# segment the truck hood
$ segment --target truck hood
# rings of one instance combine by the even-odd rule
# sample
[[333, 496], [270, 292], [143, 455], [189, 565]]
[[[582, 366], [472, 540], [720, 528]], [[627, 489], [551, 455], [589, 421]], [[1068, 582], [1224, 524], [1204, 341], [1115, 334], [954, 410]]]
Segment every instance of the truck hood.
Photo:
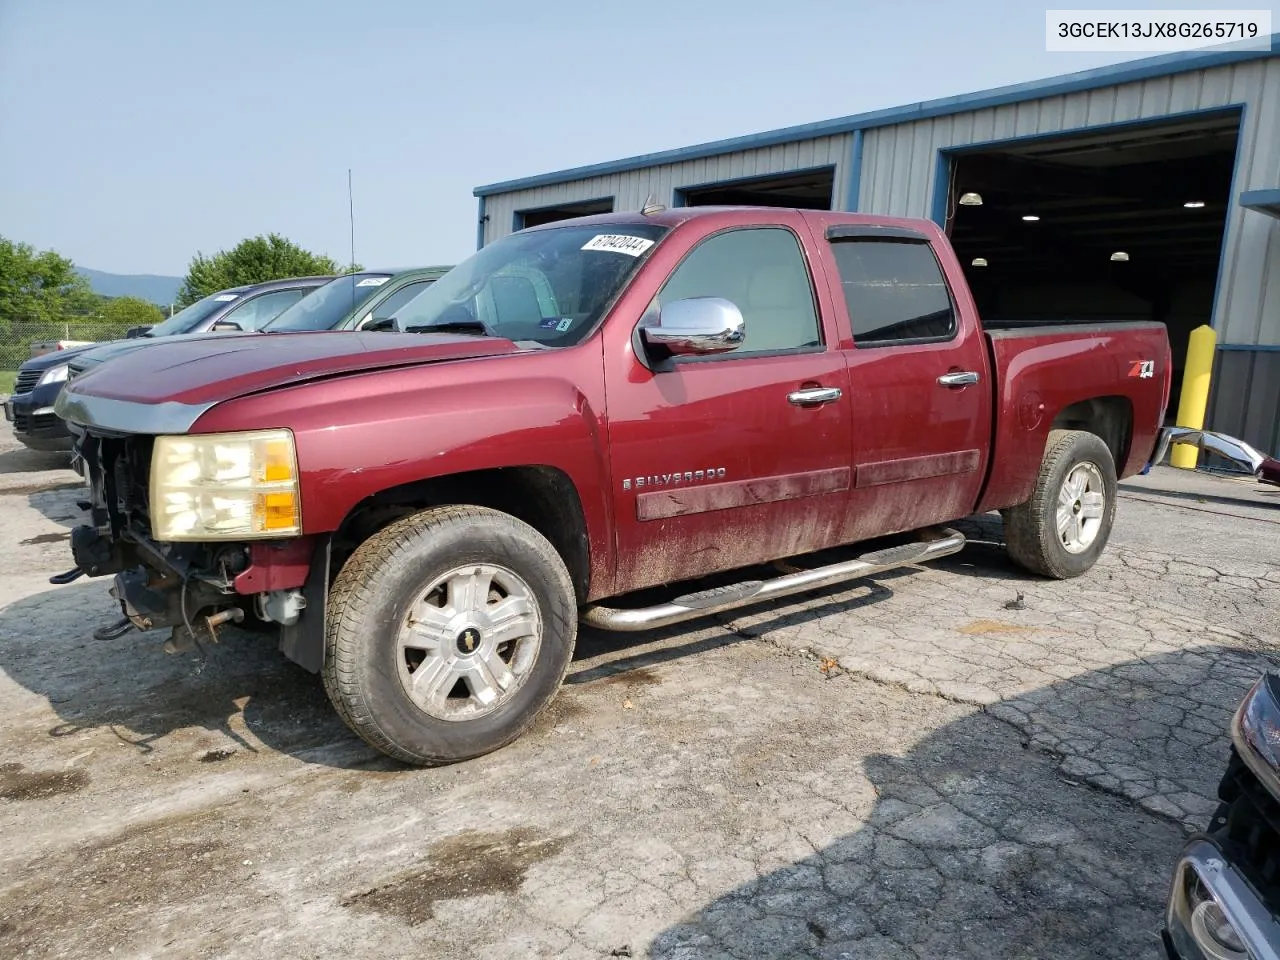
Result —
[[337, 332], [279, 334], [228, 334], [204, 338], [173, 337], [147, 341], [148, 349], [124, 350], [110, 362], [88, 371], [71, 381], [63, 391], [63, 404], [74, 420], [79, 398], [96, 397], [136, 404], [175, 404], [204, 406], [274, 388], [341, 375], [398, 367], [513, 353], [520, 349], [509, 340], [464, 335]]

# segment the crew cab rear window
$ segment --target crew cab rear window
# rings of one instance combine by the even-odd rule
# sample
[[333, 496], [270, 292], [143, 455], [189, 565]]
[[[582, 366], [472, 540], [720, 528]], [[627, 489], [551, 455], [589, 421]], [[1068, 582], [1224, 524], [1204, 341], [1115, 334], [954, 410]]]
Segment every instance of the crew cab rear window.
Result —
[[956, 318], [949, 290], [933, 251], [927, 243], [880, 239], [852, 238], [833, 241], [832, 245], [856, 346], [882, 346], [898, 343], [950, 339], [956, 332]]

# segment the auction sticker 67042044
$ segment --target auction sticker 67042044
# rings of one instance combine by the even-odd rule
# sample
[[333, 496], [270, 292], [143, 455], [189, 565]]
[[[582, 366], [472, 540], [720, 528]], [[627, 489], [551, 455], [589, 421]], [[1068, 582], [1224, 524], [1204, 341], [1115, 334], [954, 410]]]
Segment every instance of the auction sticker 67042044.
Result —
[[641, 256], [655, 241], [646, 238], [627, 235], [597, 235], [587, 242], [581, 249], [585, 251], [601, 251], [622, 253], [634, 257]]

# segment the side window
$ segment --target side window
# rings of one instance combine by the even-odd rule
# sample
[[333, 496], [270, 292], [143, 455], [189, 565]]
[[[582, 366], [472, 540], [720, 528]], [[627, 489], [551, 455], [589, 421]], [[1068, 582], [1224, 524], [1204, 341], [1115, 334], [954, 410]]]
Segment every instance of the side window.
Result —
[[373, 321], [394, 317], [400, 308], [426, 290], [429, 286], [431, 281], [423, 281], [407, 284], [392, 293], [374, 307], [365, 315], [360, 326]]
[[818, 346], [822, 343], [809, 272], [796, 237], [785, 228], [745, 228], [714, 235], [701, 242], [677, 268], [659, 293], [658, 305], [692, 297], [721, 297], [734, 303], [741, 310], [745, 323], [745, 343], [726, 357]]
[[256, 330], [274, 318], [285, 309], [299, 300], [309, 290], [299, 289], [291, 289], [272, 292], [244, 301], [222, 318], [222, 320], [238, 323], [243, 331]]
[[906, 341], [950, 339], [956, 333], [956, 318], [948, 287], [934, 253], [927, 243], [891, 241], [879, 239], [834, 240], [832, 245], [850, 318], [855, 346], [881, 346]]

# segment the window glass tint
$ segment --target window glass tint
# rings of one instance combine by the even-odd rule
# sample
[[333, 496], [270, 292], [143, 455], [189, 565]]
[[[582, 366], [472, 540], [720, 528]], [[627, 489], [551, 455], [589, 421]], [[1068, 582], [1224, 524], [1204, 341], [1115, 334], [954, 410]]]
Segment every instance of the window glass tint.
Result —
[[857, 239], [837, 241], [832, 244], [850, 317], [855, 343], [859, 345], [883, 344], [907, 340], [948, 338], [955, 333], [955, 317], [948, 289], [937, 261], [928, 244]]
[[375, 305], [365, 317], [364, 321], [370, 322], [394, 317], [399, 309], [424, 291], [431, 281], [421, 281], [408, 284], [394, 291], [383, 300]]
[[313, 290], [270, 322], [268, 328], [271, 332], [292, 331], [319, 331], [335, 329], [355, 315], [360, 305], [391, 279], [391, 274], [359, 273], [340, 277]]
[[292, 289], [268, 293], [244, 302], [236, 307], [221, 319], [227, 321], [238, 323], [243, 331], [256, 330], [277, 316], [284, 310], [301, 299], [310, 290], [302, 289]]
[[794, 234], [783, 228], [736, 229], [704, 240], [684, 260], [663, 287], [658, 299], [659, 305], [690, 297], [721, 297], [734, 303], [742, 313], [745, 323], [745, 342], [728, 356], [822, 345], [808, 270]]
[[197, 327], [214, 312], [223, 308], [227, 302], [237, 299], [239, 294], [221, 292], [208, 296], [186, 307], [161, 323], [154, 326], [144, 335], [148, 337], [157, 337], [189, 333]]
[[608, 225], [550, 227], [519, 232], [492, 243], [459, 265], [398, 311], [397, 319], [402, 330], [414, 332], [481, 330], [516, 341], [529, 341], [553, 347], [575, 345], [587, 337], [668, 229], [655, 223], [620, 222]]

